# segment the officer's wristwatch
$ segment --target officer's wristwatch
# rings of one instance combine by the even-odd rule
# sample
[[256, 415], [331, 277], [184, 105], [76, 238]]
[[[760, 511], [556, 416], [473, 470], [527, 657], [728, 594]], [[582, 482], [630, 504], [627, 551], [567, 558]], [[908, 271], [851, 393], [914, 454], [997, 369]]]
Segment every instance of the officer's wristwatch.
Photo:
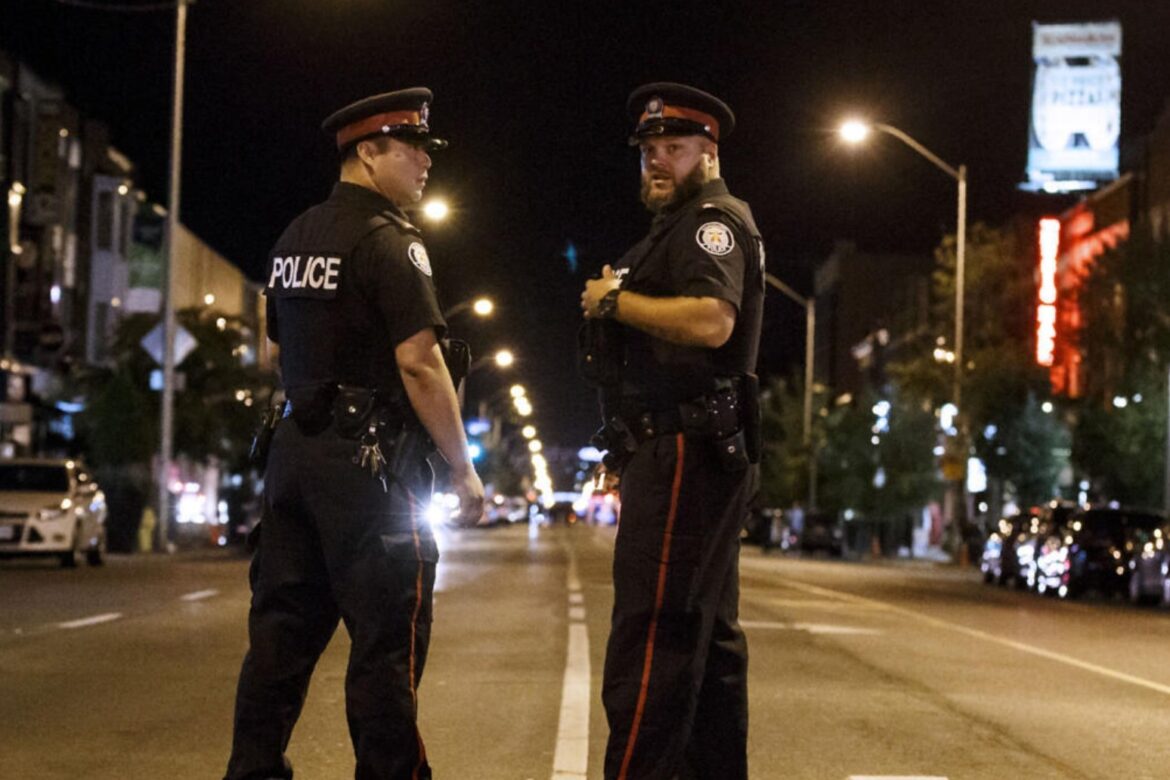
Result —
[[615, 317], [617, 307], [617, 301], [619, 294], [623, 291], [619, 288], [615, 288], [604, 295], [598, 303], [596, 316], [599, 318], [608, 319]]

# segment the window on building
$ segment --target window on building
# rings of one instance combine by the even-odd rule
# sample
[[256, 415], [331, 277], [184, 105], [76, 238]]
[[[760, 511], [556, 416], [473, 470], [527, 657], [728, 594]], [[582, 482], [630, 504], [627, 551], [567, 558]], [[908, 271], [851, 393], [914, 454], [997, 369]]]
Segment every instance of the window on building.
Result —
[[106, 190], [98, 193], [96, 209], [95, 240], [96, 250], [109, 251], [113, 249], [114, 211], [113, 192]]

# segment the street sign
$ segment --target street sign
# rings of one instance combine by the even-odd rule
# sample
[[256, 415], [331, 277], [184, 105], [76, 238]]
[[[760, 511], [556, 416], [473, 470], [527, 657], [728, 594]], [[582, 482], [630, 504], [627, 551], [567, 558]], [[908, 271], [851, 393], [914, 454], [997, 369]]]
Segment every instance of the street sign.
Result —
[[[164, 343], [163, 330], [163, 324], [161, 322], [155, 327], [139, 342], [143, 348], [154, 360], [157, 364], [162, 365], [164, 359], [163, 350]], [[174, 340], [174, 357], [176, 365], [180, 364], [197, 345], [196, 339], [180, 325], [176, 325]]]

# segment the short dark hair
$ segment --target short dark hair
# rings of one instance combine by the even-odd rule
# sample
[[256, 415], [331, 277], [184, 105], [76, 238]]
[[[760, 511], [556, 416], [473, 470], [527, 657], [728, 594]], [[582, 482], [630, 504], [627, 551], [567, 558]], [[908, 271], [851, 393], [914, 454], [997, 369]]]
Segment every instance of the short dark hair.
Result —
[[363, 139], [347, 145], [339, 153], [340, 162], [343, 166], [352, 160], [356, 160], [357, 156], [356, 150], [359, 144], [365, 141], [373, 142], [380, 153], [384, 153], [388, 150], [391, 136], [379, 135]]

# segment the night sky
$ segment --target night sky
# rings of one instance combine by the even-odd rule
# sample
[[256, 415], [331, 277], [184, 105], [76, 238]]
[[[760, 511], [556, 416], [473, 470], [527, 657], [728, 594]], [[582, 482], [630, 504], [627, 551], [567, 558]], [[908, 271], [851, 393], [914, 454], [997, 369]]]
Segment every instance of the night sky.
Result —
[[[445, 195], [456, 207], [451, 219], [426, 233], [441, 297], [447, 306], [484, 291], [499, 300], [498, 316], [486, 324], [461, 318], [451, 324], [481, 354], [509, 345], [521, 359], [508, 377], [485, 371], [474, 377], [473, 399], [519, 378], [531, 388], [539, 426], [551, 442], [578, 447], [596, 426], [595, 403], [576, 375], [573, 355], [582, 283], [646, 231], [649, 217], [637, 201], [637, 154], [624, 143], [631, 129], [623, 108], [630, 89], [651, 80], [691, 82], [724, 98], [737, 113], [738, 130], [721, 145], [723, 173], [733, 193], [750, 201], [767, 243], [769, 271], [811, 293], [811, 270], [839, 238], [855, 240], [864, 250], [927, 253], [955, 223], [954, 182], [893, 139], [881, 137], [866, 151], [843, 149], [832, 132], [845, 113], [860, 113], [903, 129], [949, 162], [970, 166], [970, 219], [997, 223], [1032, 205], [1015, 187], [1024, 176], [1031, 81], [1031, 23], [1120, 19], [1123, 24], [1123, 140], [1147, 134], [1170, 95], [1170, 3], [1162, 0], [1020, 0], [835, 2], [830, 0], [751, 2], [478, 2], [371, 0], [198, 0], [189, 13], [182, 219], [192, 230], [254, 278], [260, 278], [267, 251], [289, 219], [327, 194], [337, 171], [332, 145], [318, 130], [322, 118], [353, 99], [419, 84], [435, 90], [430, 126], [452, 146], [436, 155], [427, 195]], [[0, 0], [0, 46], [64, 88], [71, 103], [88, 115], [109, 122], [115, 145], [138, 164], [137, 180], [155, 200], [165, 201], [174, 13], [99, 13], [44, 0]], [[764, 374], [792, 371], [803, 355], [803, 310], [770, 292], [761, 365]], [[576, 273], [564, 256], [570, 240], [580, 252]], [[91, 0], [116, 5], [154, 4], [158, 0]]]

